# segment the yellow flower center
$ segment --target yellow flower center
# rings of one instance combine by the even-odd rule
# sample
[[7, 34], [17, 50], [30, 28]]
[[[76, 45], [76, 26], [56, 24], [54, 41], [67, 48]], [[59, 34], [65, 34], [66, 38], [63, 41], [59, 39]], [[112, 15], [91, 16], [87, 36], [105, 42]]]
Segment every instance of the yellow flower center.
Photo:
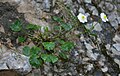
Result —
[[85, 18], [85, 16], [82, 16], [82, 20], [86, 19]]
[[104, 15], [104, 19], [107, 19], [107, 17], [108, 16]]

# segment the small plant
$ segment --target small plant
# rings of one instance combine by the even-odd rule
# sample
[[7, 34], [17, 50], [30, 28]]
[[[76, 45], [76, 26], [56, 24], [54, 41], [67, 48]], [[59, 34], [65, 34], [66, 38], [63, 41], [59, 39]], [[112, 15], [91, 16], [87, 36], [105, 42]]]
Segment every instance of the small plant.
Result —
[[26, 27], [26, 29], [31, 30], [39, 30], [40, 28], [41, 27], [33, 24], [28, 24]]
[[[42, 53], [41, 49], [40, 48], [35, 46], [31, 48], [27, 46], [26, 45], [23, 49], [23, 54], [30, 57], [29, 60], [31, 65], [37, 68], [41, 66], [44, 62], [48, 62], [53, 63], [57, 62], [59, 59], [60, 58], [67, 59], [68, 57], [66, 52], [70, 51], [74, 46], [73, 47], [73, 43], [65, 42], [66, 43], [61, 46], [62, 47], [61, 50], [63, 51], [59, 52], [59, 55], [55, 55], [55, 53], [49, 53], [51, 54], [47, 53]], [[43, 42], [43, 47], [44, 45], [45, 49], [50, 50], [54, 50], [55, 48], [55, 44], [50, 42]], [[67, 48], [68, 49], [65, 48], [66, 46]]]
[[55, 47], [55, 43], [53, 42], [44, 42], [42, 43], [45, 49], [49, 50], [49, 51], [54, 49]]
[[27, 39], [21, 36], [18, 37], [18, 42], [22, 43], [26, 41], [24, 40]]
[[18, 20], [10, 26], [11, 30], [16, 31], [14, 32], [18, 32], [21, 31], [22, 27], [22, 25], [20, 21]]
[[41, 49], [40, 48], [35, 46], [31, 48], [27, 46], [26, 45], [23, 49], [23, 54], [27, 56], [29, 56], [29, 61], [31, 65], [37, 68], [41, 65], [42, 65], [42, 60], [39, 56], [39, 55], [41, 52], [40, 53]]
[[[58, 60], [63, 59], [68, 59], [69, 57], [69, 53], [74, 47], [74, 46], [73, 42], [70, 42], [68, 36], [67, 36], [73, 27], [70, 23], [66, 23], [62, 18], [55, 16], [54, 15], [53, 19], [57, 24], [58, 22], [58, 26], [55, 26], [50, 32], [49, 27], [40, 27], [36, 25], [32, 24], [29, 24], [23, 28], [20, 21], [18, 19], [11, 27], [10, 25], [11, 30], [13, 30], [15, 32], [21, 32], [27, 35], [25, 36], [27, 37], [19, 36], [18, 38], [18, 42], [21, 43], [25, 42], [26, 38], [26, 37], [31, 39], [33, 42], [37, 42], [36, 46], [29, 48], [31, 47], [25, 46], [23, 49], [23, 54], [29, 57], [29, 61], [32, 66], [37, 68], [41, 66], [43, 64], [47, 62], [53, 63], [52, 64], [57, 62]], [[27, 31], [31, 31], [31, 33], [29, 32]], [[58, 31], [57, 33], [55, 32]]]

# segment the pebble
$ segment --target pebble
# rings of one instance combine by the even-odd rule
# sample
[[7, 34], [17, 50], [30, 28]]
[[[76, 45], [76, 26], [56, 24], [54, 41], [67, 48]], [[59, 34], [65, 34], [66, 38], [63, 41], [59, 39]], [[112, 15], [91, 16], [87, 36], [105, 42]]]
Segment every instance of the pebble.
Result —
[[9, 69], [6, 64], [7, 63], [2, 62], [4, 63], [0, 63], [0, 70]]
[[85, 11], [81, 6], [78, 11], [79, 11], [79, 13], [85, 14]]
[[120, 69], [120, 60], [119, 60], [115, 58], [114, 60], [116, 64], [117, 63], [119, 66]]
[[106, 67], [104, 67], [100, 69], [104, 72], [107, 72], [108, 71], [108, 67], [104, 66]]
[[112, 26], [116, 29], [118, 28], [118, 22], [119, 21], [115, 20], [110, 22]]
[[87, 69], [88, 71], [92, 70], [93, 66], [93, 64], [89, 64], [88, 66], [87, 64]]
[[84, 0], [85, 3], [90, 3], [90, 5], [92, 1], [90, 0]]
[[85, 46], [86, 46], [87, 50], [92, 50], [94, 47], [90, 44], [86, 42], [84, 42]]
[[120, 52], [120, 43], [116, 43], [118, 44], [113, 44], [113, 47], [117, 49], [116, 50]]
[[50, 11], [50, 7], [51, 5], [50, 0], [44, 0], [43, 3], [43, 5], [44, 11], [49, 12]]
[[114, 38], [113, 39], [114, 42], [119, 43], [120, 43], [120, 36], [116, 34]]
[[110, 3], [106, 2], [105, 5], [106, 5], [106, 9], [109, 11], [110, 11], [114, 10], [114, 6]]
[[108, 44], [106, 45], [105, 46], [108, 51], [110, 48], [110, 44]]
[[93, 26], [95, 26], [93, 30], [101, 32], [99, 31], [102, 31], [101, 25], [99, 23], [95, 22], [93, 22]]

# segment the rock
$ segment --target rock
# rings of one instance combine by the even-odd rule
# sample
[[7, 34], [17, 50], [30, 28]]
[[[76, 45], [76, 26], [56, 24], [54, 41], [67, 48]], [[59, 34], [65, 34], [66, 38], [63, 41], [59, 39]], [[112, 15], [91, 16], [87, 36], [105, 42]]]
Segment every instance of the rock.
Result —
[[43, 3], [43, 10], [47, 12], [51, 11], [50, 10], [51, 3], [50, 0], [44, 0]]
[[72, 0], [64, 0], [65, 4], [70, 7], [71, 7], [73, 3]]
[[112, 0], [106, 0], [106, 2], [112, 2]]
[[91, 58], [92, 60], [96, 60], [99, 54], [97, 53], [93, 53], [92, 49], [94, 49], [94, 47], [90, 44], [89, 44], [86, 42], [84, 42], [85, 46], [87, 50], [87, 56]]
[[120, 43], [120, 36], [116, 34], [114, 38], [113, 39], [114, 42], [119, 43]]
[[43, 1], [44, 0], [34, 0], [38, 3], [39, 3]]
[[98, 11], [95, 6], [87, 5], [88, 9], [92, 12], [92, 15], [94, 15], [98, 16]]
[[100, 71], [95, 70], [97, 71], [94, 72], [94, 76], [103, 76], [102, 72]]
[[95, 22], [93, 22], [93, 26], [95, 26], [93, 30], [97, 31], [101, 31], [102, 29], [99, 23]]
[[98, 61], [98, 63], [102, 66], [104, 66], [104, 62], [102, 61]]
[[86, 61], [84, 62], [91, 60], [87, 57], [85, 57], [84, 56], [83, 61]]
[[47, 76], [53, 76], [53, 74], [49, 72], [48, 74], [47, 72]]
[[27, 74], [27, 76], [41, 76], [41, 70], [39, 69], [33, 69], [31, 73]]
[[52, 7], [54, 7], [56, 2], [56, 0], [52, 0]]
[[88, 29], [91, 29], [92, 27], [92, 23], [88, 23], [84, 26]]
[[4, 2], [2, 3], [8, 2], [12, 5], [17, 5], [23, 0], [0, 0], [0, 2]]
[[29, 58], [12, 50], [6, 50], [8, 51], [4, 53], [0, 56], [3, 58], [0, 59], [0, 63], [4, 63], [3, 65], [1, 64], [0, 65], [5, 66], [6, 70], [7, 69], [5, 65], [6, 64], [8, 65], [6, 66], [10, 69], [13, 69], [17, 71], [22, 74], [26, 74], [30, 72], [31, 70], [32, 69], [30, 64], [29, 63]]
[[106, 9], [109, 11], [113, 11], [114, 9], [114, 8], [113, 4], [106, 2], [105, 5], [106, 5]]
[[120, 17], [117, 17], [117, 20], [120, 25]]
[[6, 64], [7, 63], [2, 62], [4, 63], [0, 63], [0, 70], [9, 69]]
[[50, 64], [46, 62], [47, 63], [42, 66], [44, 66], [44, 70], [45, 72], [43, 73], [48, 74], [48, 71], [49, 73], [51, 66], [50, 68]]
[[110, 48], [110, 44], [108, 44], [106, 45], [105, 46], [108, 51]]
[[85, 46], [86, 46], [87, 50], [92, 50], [93, 48], [93, 46], [92, 45], [87, 43], [88, 42], [84, 42]]
[[113, 47], [117, 49], [116, 50], [120, 52], [120, 44], [118, 42], [117, 44], [113, 44]]
[[112, 12], [107, 15], [108, 19], [110, 22], [115, 21], [116, 18], [119, 17], [116, 11], [115, 11], [113, 12]]
[[90, 50], [87, 51], [87, 55], [90, 59], [91, 57], [91, 60], [96, 60], [99, 54], [94, 53]]
[[1, 45], [0, 48], [0, 56], [8, 50], [6, 46], [5, 45]]
[[29, 14], [25, 14], [25, 17], [26, 21], [30, 22], [29, 23], [41, 26], [48, 26], [48, 23], [44, 21], [38, 19], [33, 16], [34, 15]]
[[107, 72], [108, 71], [108, 67], [104, 66], [103, 68], [100, 69], [104, 72]]
[[93, 9], [92, 15], [94, 15], [98, 16], [98, 12], [96, 8], [94, 11]]
[[119, 47], [120, 49], [119, 44], [114, 44], [112, 48], [111, 46], [111, 50], [114, 55], [120, 55], [120, 52]]
[[59, 14], [60, 10], [55, 9], [53, 12], [56, 14]]
[[0, 26], [0, 32], [6, 33], [5, 32], [4, 28], [1, 24]]
[[114, 60], [116, 64], [117, 63], [119, 66], [120, 69], [120, 60], [119, 60], [115, 58]]
[[91, 3], [91, 0], [84, 0], [85, 3]]
[[85, 14], [85, 11], [81, 6], [78, 11], [79, 11], [79, 13]]
[[88, 66], [87, 64], [87, 69], [88, 71], [92, 70], [93, 66], [93, 64], [89, 64]]
[[119, 21], [115, 20], [110, 22], [112, 26], [116, 29], [118, 28], [118, 22]]

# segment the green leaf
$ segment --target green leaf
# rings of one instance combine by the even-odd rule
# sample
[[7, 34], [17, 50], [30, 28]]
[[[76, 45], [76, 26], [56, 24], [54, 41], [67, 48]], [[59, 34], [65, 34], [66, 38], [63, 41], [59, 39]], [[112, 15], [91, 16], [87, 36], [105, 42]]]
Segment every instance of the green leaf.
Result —
[[34, 25], [35, 24], [30, 24], [28, 25], [27, 25], [26, 29], [32, 30], [36, 30], [40, 29], [40, 26]]
[[23, 54], [27, 56], [30, 56], [30, 47], [26, 46], [23, 48]]
[[29, 61], [31, 65], [37, 68], [39, 68], [41, 66], [42, 62], [42, 60], [36, 55], [34, 54], [30, 56]]
[[11, 30], [15, 31], [16, 32], [21, 31], [22, 27], [21, 22], [18, 20], [10, 26]]
[[41, 57], [45, 62], [48, 56], [47, 54], [41, 54]]
[[72, 25], [70, 24], [65, 23], [61, 22], [61, 26], [62, 26], [64, 30], [65, 28], [65, 31], [69, 31], [72, 27]]
[[54, 26], [54, 30], [57, 31], [61, 31], [61, 26]]
[[69, 58], [66, 56], [68, 55], [63, 52], [60, 52], [59, 55], [61, 58], [65, 59]]
[[41, 58], [45, 61], [47, 62], [51, 62], [51, 60], [48, 54], [41, 54]]
[[44, 42], [42, 43], [45, 49], [49, 50], [53, 50], [55, 47], [55, 43], [53, 42]]
[[57, 60], [58, 62], [58, 60], [57, 56], [50, 54], [51, 55], [45, 54], [41, 54], [41, 58], [46, 62], [50, 62], [55, 63]]
[[63, 20], [59, 17], [55, 16], [53, 16], [53, 20], [57, 22], [61, 22]]
[[65, 43], [65, 41], [60, 39], [58, 39], [58, 43], [63, 44]]
[[41, 50], [39, 47], [35, 46], [31, 48], [31, 54], [36, 54], [37, 55]]
[[71, 42], [65, 42], [61, 47], [61, 49], [65, 51], [69, 51], [74, 48], [74, 44]]
[[25, 41], [25, 38], [21, 36], [22, 37], [18, 37], [18, 42], [20, 42], [20, 43]]
[[89, 34], [92, 36], [97, 37], [97, 34], [91, 33]]
[[58, 61], [58, 60], [57, 56], [53, 55], [49, 55], [49, 59], [50, 58], [52, 63], [54, 63]]

